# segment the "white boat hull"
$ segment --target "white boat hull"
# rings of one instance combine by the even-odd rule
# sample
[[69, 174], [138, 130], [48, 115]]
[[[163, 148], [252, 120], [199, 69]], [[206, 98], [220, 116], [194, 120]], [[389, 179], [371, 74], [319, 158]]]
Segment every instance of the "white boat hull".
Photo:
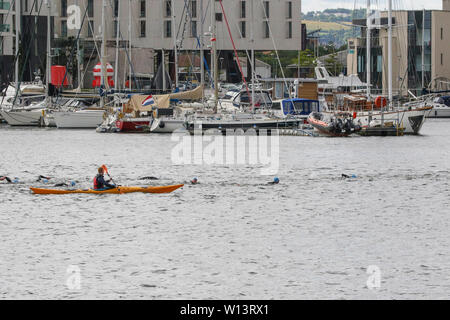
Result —
[[430, 113], [428, 116], [428, 118], [450, 118], [450, 107], [435, 107]]
[[104, 122], [104, 111], [98, 110], [93, 111], [86, 111], [64, 112], [54, 112], [53, 115], [56, 125], [60, 129], [95, 129]]
[[[421, 129], [427, 118], [432, 111], [432, 108], [417, 108], [409, 110], [401, 110], [397, 112], [384, 112], [383, 117], [385, 122], [391, 122], [391, 121], [395, 123], [399, 120], [400, 127], [404, 127], [404, 134], [411, 134], [415, 135], [419, 134]], [[362, 112], [357, 114], [355, 121], [356, 122], [360, 121], [362, 126], [368, 126], [370, 121], [381, 121], [382, 117], [380, 112], [374, 112], [370, 118], [370, 112]]]
[[184, 125], [185, 121], [184, 120], [170, 119], [157, 119], [153, 120], [152, 125], [150, 131], [153, 133], [172, 133], [178, 130], [183, 129], [184, 129]]
[[43, 113], [42, 110], [31, 110], [29, 111], [1, 111], [0, 113], [2, 117], [9, 125], [14, 126], [39, 126], [41, 122], [40, 121]]

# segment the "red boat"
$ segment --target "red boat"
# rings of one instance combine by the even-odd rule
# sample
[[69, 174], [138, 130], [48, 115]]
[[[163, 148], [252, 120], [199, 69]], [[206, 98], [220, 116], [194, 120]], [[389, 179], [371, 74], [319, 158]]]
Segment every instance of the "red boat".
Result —
[[125, 132], [136, 133], [141, 132], [148, 131], [151, 124], [152, 119], [150, 118], [124, 118], [116, 121], [116, 126], [119, 130], [121, 132]]

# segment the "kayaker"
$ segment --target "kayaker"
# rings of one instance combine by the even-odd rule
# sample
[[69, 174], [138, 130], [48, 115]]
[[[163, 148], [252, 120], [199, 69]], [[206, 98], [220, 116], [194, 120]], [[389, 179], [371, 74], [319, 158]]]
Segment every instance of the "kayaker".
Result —
[[97, 176], [94, 179], [94, 190], [100, 190], [111, 189], [116, 188], [116, 186], [112, 184], [108, 183], [112, 180], [110, 180], [107, 182], [105, 181], [104, 176], [104, 171], [103, 167], [99, 167]]

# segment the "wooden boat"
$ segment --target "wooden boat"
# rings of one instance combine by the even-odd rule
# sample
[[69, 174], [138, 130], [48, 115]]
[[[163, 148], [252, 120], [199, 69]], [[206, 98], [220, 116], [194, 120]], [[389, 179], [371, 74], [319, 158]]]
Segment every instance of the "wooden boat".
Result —
[[42, 195], [59, 194], [59, 195], [66, 194], [117, 194], [140, 193], [160, 193], [158, 194], [166, 193], [170, 193], [184, 186], [183, 184], [179, 185], [165, 186], [161, 186], [135, 187], [129, 187], [123, 186], [112, 189], [104, 190], [95, 190], [91, 189], [83, 190], [66, 190], [50, 189], [30, 188], [33, 193]]

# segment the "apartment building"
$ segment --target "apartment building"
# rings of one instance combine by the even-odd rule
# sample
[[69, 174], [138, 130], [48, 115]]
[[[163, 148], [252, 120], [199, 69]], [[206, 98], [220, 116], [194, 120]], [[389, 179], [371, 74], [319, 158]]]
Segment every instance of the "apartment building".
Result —
[[[14, 65], [16, 49], [16, 8], [19, 12], [20, 24], [20, 42], [21, 54], [19, 60], [22, 62], [20, 66], [20, 75], [22, 81], [33, 81], [36, 75], [44, 75], [46, 60], [45, 56], [47, 40], [47, 21], [48, 7], [42, 0], [38, 1], [30, 0], [0, 0], [0, 79], [2, 86], [14, 80]], [[55, 11], [56, 5], [54, 2], [50, 10]], [[28, 55], [28, 59], [24, 58]], [[54, 18], [52, 17], [52, 24]]]
[[[124, 63], [131, 59], [136, 73], [152, 74], [162, 59], [162, 51], [169, 55], [171, 73], [174, 74], [173, 62], [174, 58], [175, 36], [180, 51], [199, 51], [201, 41], [206, 51], [211, 45], [211, 36], [207, 35], [213, 22], [216, 27], [216, 44], [228, 75], [228, 80], [238, 73], [232, 53], [233, 47], [226, 22], [226, 17], [235, 44], [238, 51], [251, 50], [275, 50], [299, 50], [301, 46], [301, 1], [272, 0], [268, 1], [252, 0], [223, 0], [223, 11], [219, 0], [108, 0], [105, 12], [107, 21], [106, 34], [108, 41], [108, 59], [113, 65], [115, 58], [115, 41], [119, 24], [121, 44], [122, 48], [128, 47], [130, 42], [133, 49], [130, 56], [121, 48], [119, 55], [119, 77], [122, 78], [124, 73], [130, 72]], [[101, 38], [102, 0], [59, 0], [58, 5], [59, 16], [55, 23], [55, 34], [61, 38], [77, 36], [78, 30], [69, 28], [71, 17], [66, 10], [74, 5], [78, 6], [85, 21], [81, 28], [81, 37], [88, 42]], [[91, 50], [85, 50], [84, 56], [91, 55]], [[85, 48], [90, 46], [86, 43]]]
[[[399, 11], [393, 11], [394, 28], [393, 37], [393, 82], [394, 94], [406, 96], [409, 90], [416, 95], [421, 95], [423, 87], [434, 87], [438, 79], [450, 79], [450, 19], [450, 0], [443, 0], [443, 10]], [[371, 59], [371, 82], [376, 93], [387, 94], [388, 88], [388, 33], [386, 28], [388, 21], [386, 12], [381, 12], [381, 28], [372, 30]], [[357, 20], [355, 24], [362, 25], [360, 37], [348, 39], [348, 55], [347, 59], [348, 69], [348, 74], [358, 74], [362, 80], [366, 82], [366, 20]]]

